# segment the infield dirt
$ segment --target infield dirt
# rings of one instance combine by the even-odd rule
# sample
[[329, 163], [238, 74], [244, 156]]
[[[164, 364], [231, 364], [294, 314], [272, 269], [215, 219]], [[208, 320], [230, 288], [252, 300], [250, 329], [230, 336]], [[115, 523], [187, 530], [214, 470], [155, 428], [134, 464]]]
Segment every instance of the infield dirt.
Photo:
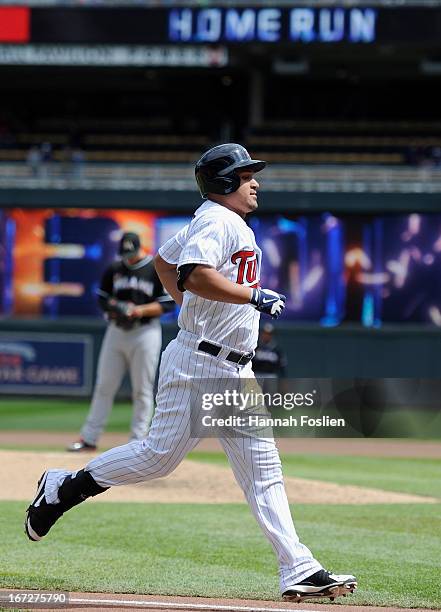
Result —
[[73, 612], [83, 608], [89, 612], [98, 612], [103, 609], [121, 611], [147, 609], [151, 612], [157, 612], [185, 610], [191, 612], [277, 612], [293, 610], [297, 612], [354, 612], [427, 612], [427, 609], [382, 607], [354, 606], [348, 605], [304, 602], [300, 604], [295, 604], [278, 601], [203, 598], [187, 597], [177, 597], [106, 593], [69, 593], [71, 604], [61, 609]]
[[[92, 503], [111, 502], [208, 503], [245, 503], [242, 492], [235, 481], [231, 470], [227, 467], [187, 460], [184, 460], [170, 476], [137, 485], [113, 487], [104, 495], [94, 499]], [[33, 497], [37, 481], [43, 471], [49, 467], [73, 470], [81, 469], [88, 462], [92, 455], [52, 452], [43, 452], [0, 450], [0, 500], [29, 500]], [[386, 491], [356, 486], [338, 484], [316, 480], [285, 477], [285, 485], [289, 501], [293, 503], [334, 504], [344, 504], [439, 503], [435, 498]]]

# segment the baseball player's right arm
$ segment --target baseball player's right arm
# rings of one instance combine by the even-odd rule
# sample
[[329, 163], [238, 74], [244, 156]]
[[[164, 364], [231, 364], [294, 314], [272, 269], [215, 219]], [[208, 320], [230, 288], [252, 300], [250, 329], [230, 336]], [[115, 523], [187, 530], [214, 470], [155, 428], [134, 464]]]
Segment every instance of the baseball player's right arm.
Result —
[[186, 241], [179, 258], [178, 267], [178, 288], [182, 290], [187, 289], [203, 298], [221, 302], [236, 304], [250, 304], [258, 310], [276, 318], [280, 315], [285, 306], [286, 297], [270, 290], [248, 287], [242, 284], [231, 281], [217, 270], [233, 251], [234, 243], [234, 232], [224, 220], [196, 219], [190, 226], [186, 236]]
[[206, 265], [196, 265], [189, 275], [183, 283], [184, 287], [193, 293], [207, 299], [235, 304], [249, 304], [252, 296], [252, 288], [240, 285], [229, 280], [213, 268]]
[[275, 319], [279, 317], [285, 307], [286, 297], [271, 290], [258, 288], [251, 288], [230, 281], [214, 269], [204, 265], [199, 264], [194, 267], [186, 279], [182, 283], [184, 288], [204, 298], [216, 301], [237, 304], [251, 304], [259, 311], [269, 315]]

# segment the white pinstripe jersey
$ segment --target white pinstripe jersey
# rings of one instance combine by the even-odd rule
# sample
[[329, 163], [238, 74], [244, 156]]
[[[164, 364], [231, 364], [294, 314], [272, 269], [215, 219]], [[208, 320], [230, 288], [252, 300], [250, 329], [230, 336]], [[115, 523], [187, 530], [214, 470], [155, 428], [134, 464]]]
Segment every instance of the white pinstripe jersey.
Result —
[[[256, 243], [253, 231], [238, 214], [208, 199], [197, 210], [191, 222], [183, 228], [159, 249], [160, 256], [169, 263], [179, 266], [192, 263], [209, 265], [231, 281], [251, 287], [258, 286], [260, 278], [261, 258], [262, 253]], [[260, 313], [249, 304], [239, 305], [209, 300], [185, 290], [178, 322], [180, 328], [197, 335], [199, 338], [223, 345], [239, 351], [248, 352], [254, 350], [257, 344]]]

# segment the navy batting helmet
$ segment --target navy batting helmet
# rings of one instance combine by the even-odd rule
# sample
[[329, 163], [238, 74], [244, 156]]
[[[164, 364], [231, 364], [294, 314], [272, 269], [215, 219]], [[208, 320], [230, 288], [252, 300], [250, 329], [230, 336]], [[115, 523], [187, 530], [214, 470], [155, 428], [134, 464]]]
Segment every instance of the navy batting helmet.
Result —
[[206, 198], [209, 192], [221, 195], [229, 194], [237, 190], [240, 185], [240, 178], [236, 171], [239, 169], [248, 169], [254, 172], [261, 171], [266, 165], [265, 161], [251, 159], [247, 150], [239, 144], [233, 143], [227, 143], [213, 147], [200, 158], [195, 167], [195, 176], [202, 197]]

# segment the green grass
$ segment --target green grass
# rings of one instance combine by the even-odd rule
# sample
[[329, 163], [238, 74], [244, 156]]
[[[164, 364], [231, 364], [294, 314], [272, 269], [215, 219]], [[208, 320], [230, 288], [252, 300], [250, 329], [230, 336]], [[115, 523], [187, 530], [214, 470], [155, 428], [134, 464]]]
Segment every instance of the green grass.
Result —
[[[7, 430], [68, 431], [77, 431], [83, 423], [89, 408], [89, 401], [82, 399], [74, 399], [70, 400], [58, 398], [45, 399], [30, 397], [26, 399], [6, 397], [0, 399], [0, 429]], [[437, 415], [422, 411], [418, 413], [405, 410], [401, 413], [393, 412], [384, 416], [382, 428], [376, 435], [380, 437], [411, 437], [415, 439], [428, 439], [441, 440], [441, 412]], [[116, 402], [110, 416], [109, 423], [105, 431], [126, 433], [129, 429], [132, 409], [130, 402]], [[342, 430], [322, 429], [321, 434], [326, 437], [340, 436], [345, 437], [359, 436], [361, 429], [353, 429], [349, 426]], [[296, 437], [314, 437], [315, 433], [314, 429], [304, 428], [289, 431], [284, 427], [274, 431], [282, 436], [290, 437], [294, 433]], [[287, 416], [285, 412], [278, 416]]]
[[[426, 408], [404, 407], [400, 409], [392, 409], [385, 406], [381, 409], [366, 408], [362, 409], [355, 407], [351, 409], [343, 406], [338, 409], [330, 407], [318, 410], [301, 408], [292, 409], [288, 412], [282, 408], [272, 409], [271, 414], [273, 418], [284, 418], [291, 416], [297, 419], [297, 426], [274, 426], [274, 437], [300, 438], [319, 437], [333, 438], [338, 437], [348, 438], [359, 437], [396, 438], [408, 438], [421, 440], [432, 439], [441, 440], [441, 412]], [[301, 425], [301, 417], [306, 413], [309, 417], [316, 418], [326, 415], [331, 419], [343, 418], [345, 422], [344, 426], [336, 427], [324, 427], [318, 428]]]
[[[279, 598], [276, 563], [271, 549], [245, 505], [99, 504], [87, 504], [74, 509], [57, 524], [47, 539], [39, 543], [30, 543], [21, 531], [25, 504], [16, 502], [0, 502], [0, 529], [2, 544], [0, 556], [0, 587], [73, 590], [270, 599]], [[441, 506], [421, 505], [397, 506], [330, 506], [297, 505], [293, 510], [299, 535], [325, 566], [339, 572], [355, 572], [359, 580], [359, 591], [350, 601], [359, 605], [396, 605], [406, 607], [441, 607], [441, 593], [439, 588], [441, 537]]]
[[319, 456], [283, 456], [284, 473], [288, 476], [295, 476], [312, 479], [327, 480], [341, 484], [350, 484], [399, 492], [441, 498], [441, 460], [422, 458], [395, 458]]
[[[86, 504], [69, 512], [55, 527], [48, 539], [38, 544], [30, 543], [21, 532], [25, 503], [0, 501], [0, 587], [75, 590], [269, 599], [279, 599], [276, 562], [272, 551], [245, 505]], [[360, 585], [359, 592], [350, 599], [351, 603], [365, 605], [441, 608], [440, 574], [441, 526], [441, 504], [433, 505], [402, 505], [330, 506], [298, 505], [292, 508], [299, 535], [325, 566], [336, 572], [356, 572]], [[287, 455], [282, 458], [285, 475], [441, 497], [441, 460], [423, 459]], [[84, 401], [37, 400], [0, 401], [0, 428], [14, 430], [78, 431], [89, 406]], [[108, 430], [128, 432], [131, 413], [130, 404], [115, 406]], [[189, 457], [194, 460], [228, 465], [224, 454], [195, 451]]]
[[[79, 432], [89, 409], [89, 403], [84, 400], [34, 399], [6, 399], [0, 399], [0, 430], [21, 430]], [[130, 403], [115, 403], [105, 431], [128, 433], [130, 426], [132, 408]]]
[[[311, 455], [282, 455], [283, 475], [301, 478], [327, 481], [342, 484], [355, 485], [405, 493], [441, 498], [441, 459], [409, 458], [397, 458], [389, 457], [385, 458], [354, 456]], [[222, 465], [228, 465], [225, 455], [220, 452], [215, 453], [196, 451], [188, 456], [194, 460]]]

